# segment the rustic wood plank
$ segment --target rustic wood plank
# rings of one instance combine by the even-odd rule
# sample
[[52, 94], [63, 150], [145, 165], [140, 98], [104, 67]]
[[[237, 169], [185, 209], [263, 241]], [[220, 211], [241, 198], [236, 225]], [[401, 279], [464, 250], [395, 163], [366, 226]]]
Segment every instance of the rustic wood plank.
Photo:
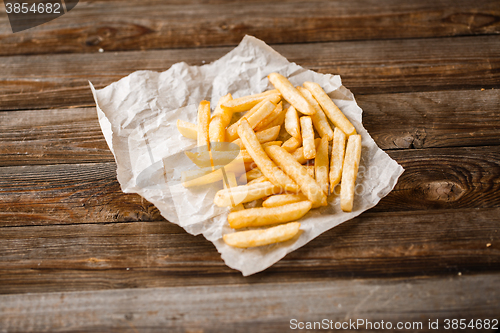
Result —
[[[92, 332], [284, 332], [290, 329], [291, 318], [301, 322], [312, 321], [333, 321], [331, 331], [335, 330], [335, 323], [363, 320], [378, 324], [391, 322], [391, 327], [397, 327], [398, 322], [408, 322], [414, 332], [434, 332], [429, 327], [429, 321], [437, 321], [441, 332], [444, 328], [445, 319], [455, 318], [474, 319], [497, 318], [500, 307], [498, 285], [500, 281], [500, 274], [456, 277], [392, 280], [367, 279], [363, 280], [338, 280], [319, 282], [258, 284], [234, 286], [137, 289], [130, 289], [94, 292], [50, 293], [0, 296], [0, 329], [11, 332], [39, 331]], [[359, 330], [370, 331], [370, 326], [358, 326]]]
[[492, 147], [453, 148], [433, 149], [420, 149], [408, 151], [388, 151], [389, 155], [400, 163], [406, 170], [399, 179], [393, 191], [386, 197], [372, 210], [377, 211], [387, 211], [415, 209], [464, 208], [472, 207], [479, 208], [497, 207], [500, 198], [499, 194], [500, 184], [500, 146]]
[[[500, 90], [466, 90], [464, 91], [448, 91], [413, 93], [358, 95], [357, 102], [363, 110], [364, 124], [381, 149], [422, 148], [488, 145], [500, 145], [500, 119], [497, 114], [500, 103]], [[0, 166], [44, 164], [109, 162], [114, 160], [100, 129], [95, 108], [62, 109], [11, 111], [0, 112]]]
[[[123, 194], [116, 179], [116, 164], [108, 163], [1, 167], [0, 172], [0, 226], [85, 223], [90, 222], [152, 221], [159, 218], [159, 212], [154, 206], [136, 195]], [[402, 211], [453, 208], [491, 208], [500, 206], [500, 181], [500, 146], [486, 147], [418, 149], [411, 150], [389, 151], [390, 155], [400, 163], [406, 170], [400, 178], [394, 190], [375, 207], [373, 211]]]
[[39, 226], [2, 228], [0, 235], [0, 294], [155, 287], [268, 283], [279, 281], [284, 283], [329, 280], [333, 278], [350, 278], [423, 276], [441, 274], [465, 274], [500, 271], [500, 232], [499, 224], [500, 208], [379, 213], [369, 212], [326, 232], [305, 246], [295, 251], [267, 270], [247, 278], [225, 265], [213, 245], [202, 237], [189, 235], [181, 228], [165, 221], [147, 222]]
[[[396, 0], [347, 2], [338, 0], [332, 1], [299, 2], [293, 1], [209, 1], [166, 2], [162, 1], [80, 1], [77, 7], [64, 16], [41, 26], [21, 33], [13, 34], [6, 15], [0, 15], [0, 55], [80, 52], [96, 52], [101, 48], [106, 51], [154, 49], [236, 45], [245, 34], [253, 35], [270, 43], [292, 43], [399, 38], [411, 38], [495, 34], [500, 33], [500, 13], [498, 1], [479, 0], [473, 2], [464, 0], [456, 1], [449, 0], [437, 2], [430, 0], [411, 2]], [[0, 13], [6, 12], [3, 6]]]
[[[323, 73], [342, 74], [343, 84], [357, 94], [440, 90], [441, 89], [473, 89], [499, 87], [500, 67], [500, 36], [479, 36], [475, 37], [398, 40], [391, 40], [275, 45], [275, 49], [289, 59], [307, 68]], [[88, 84], [88, 80], [92, 81], [97, 88], [101, 88], [137, 70], [164, 71], [177, 62], [184, 61], [193, 66], [214, 61], [232, 49], [225, 47], [213, 48], [140, 52], [136, 51], [111, 53], [3, 57], [0, 63], [0, 110], [11, 110], [85, 106], [95, 105]]]
[[105, 140], [100, 127], [95, 107], [91, 108], [56, 109], [29, 111], [8, 111], [0, 112], [0, 166], [13, 165], [47, 164], [66, 163], [89, 163], [114, 161], [113, 156]]
[[494, 145], [500, 144], [500, 118], [497, 114], [500, 110], [500, 90], [472, 90], [390, 94], [358, 95], [357, 100], [358, 104], [363, 110], [363, 124], [381, 149], [419, 148], [427, 148], [465, 146]]

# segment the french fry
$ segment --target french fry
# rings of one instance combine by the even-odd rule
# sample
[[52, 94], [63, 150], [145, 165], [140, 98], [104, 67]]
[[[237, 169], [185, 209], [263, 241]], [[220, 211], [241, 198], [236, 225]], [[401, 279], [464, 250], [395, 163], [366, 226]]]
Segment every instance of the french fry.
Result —
[[228, 189], [224, 189], [217, 192], [214, 199], [214, 203], [219, 207], [234, 206], [241, 203], [244, 203], [259, 199], [264, 197], [282, 192], [284, 190], [279, 186], [277, 186], [268, 181], [244, 185], [239, 186]]
[[262, 172], [258, 168], [254, 168], [247, 172], [239, 178], [239, 181], [242, 183], [246, 183], [263, 176]]
[[257, 124], [257, 125], [254, 129], [255, 133], [256, 132], [266, 129], [270, 123], [274, 121], [283, 111], [284, 113], [282, 102], [279, 102], [273, 111], [267, 117]]
[[184, 152], [187, 157], [191, 159], [192, 162], [201, 168], [207, 167], [211, 167], [213, 163], [213, 165], [225, 165], [230, 163], [237, 158], [238, 155], [241, 151], [236, 150], [222, 151], [211, 150], [210, 152], [208, 151], [195, 152], [187, 151]]
[[[243, 119], [247, 119], [259, 110], [263, 105], [266, 101], [269, 101], [273, 103], [273, 104], [277, 104], [281, 98], [281, 94], [272, 94], [267, 96], [267, 98], [263, 100], [258, 103], [247, 112], [246, 112], [244, 116], [242, 117], [237, 121], [228, 127], [227, 126], [226, 133], [226, 138], [234, 137], [237, 136], [237, 129], [240, 123]], [[235, 139], [231, 140], [228, 139], [228, 141], [232, 141]]]
[[229, 124], [231, 120], [232, 116], [232, 112], [229, 110], [225, 110], [221, 108], [221, 104], [226, 102], [232, 99], [231, 93], [221, 97], [216, 108], [215, 109], [209, 125], [209, 136], [210, 142], [225, 142], [225, 136], [226, 128]]
[[288, 133], [299, 141], [302, 141], [299, 119], [296, 109], [292, 106], [290, 106], [286, 112], [284, 121], [285, 123], [285, 128]]
[[355, 134], [357, 133], [354, 127], [351, 123], [321, 87], [319, 84], [312, 82], [304, 82], [304, 87], [309, 90], [321, 106], [327, 116], [334, 125], [339, 128], [348, 136]]
[[[261, 171], [273, 184], [281, 186], [288, 191], [295, 193], [298, 192], [299, 188], [296, 183], [271, 161], [258, 141], [255, 134], [247, 121], [243, 120], [238, 128], [238, 133], [245, 147]], [[279, 146], [270, 146], [269, 148]]]
[[304, 148], [304, 157], [308, 159], [313, 159], [316, 155], [316, 150], [314, 142], [314, 132], [312, 124], [311, 117], [307, 116], [300, 117], [301, 132], [302, 140], [302, 145]]
[[296, 222], [291, 222], [289, 223], [280, 225], [265, 229], [241, 231], [223, 235], [224, 242], [230, 246], [241, 248], [244, 248], [262, 246], [287, 241], [293, 238], [300, 230], [300, 223]]
[[254, 179], [248, 182], [247, 185], [268, 181], [268, 180], [265, 176], [261, 176], [261, 177]]
[[293, 137], [292, 137], [285, 142], [280, 146], [289, 152], [292, 152], [296, 150], [302, 143], [302, 142]]
[[[224, 188], [226, 189], [230, 188], [234, 188], [238, 186], [237, 179], [236, 181], [236, 176], [234, 172], [228, 172], [226, 173], [226, 177], [227, 178], [223, 179]], [[232, 206], [232, 211], [237, 211], [245, 209], [243, 205], [243, 204], [240, 203], [233, 207]], [[227, 180], [227, 184], [226, 182]]]
[[292, 105], [300, 112], [306, 115], [311, 115], [315, 113], [315, 111], [311, 105], [307, 101], [290, 82], [289, 80], [280, 74], [276, 73], [272, 73], [267, 76], [269, 80], [278, 91], [282, 94], [283, 98], [289, 102]]
[[297, 235], [300, 229], [300, 223], [296, 222], [291, 222], [286, 224], [280, 225], [265, 229], [241, 231], [223, 235], [223, 240], [227, 245], [239, 248], [244, 248], [257, 247], [277, 243], [288, 241]]
[[[247, 150], [243, 149], [239, 151], [243, 159], [244, 163], [248, 163], [253, 161], [253, 159]], [[263, 148], [273, 145], [281, 145], [282, 142], [280, 141], [270, 141], [272, 142], [267, 142], [263, 144], [262, 145]]]
[[[259, 131], [255, 133], [259, 142], [259, 143], [263, 144], [264, 143], [273, 141], [278, 137], [280, 129], [280, 126], [273, 126], [273, 127], [260, 131]], [[244, 150], [244, 146], [240, 138], [237, 139], [231, 142], [237, 145]]]
[[346, 212], [351, 212], [353, 207], [355, 185], [361, 154], [361, 135], [351, 135], [348, 139], [343, 167], [340, 194], [340, 201], [341, 209]]
[[311, 208], [313, 204], [309, 201], [304, 201], [281, 206], [269, 208], [261, 207], [263, 208], [251, 208], [236, 212], [229, 213], [228, 217], [228, 221], [231, 228], [238, 229], [246, 227], [257, 227], [293, 221], [302, 218]]
[[313, 165], [304, 165], [304, 167], [311, 178], [316, 179], [315, 176], [315, 166]]
[[[276, 105], [269, 100], [265, 100], [259, 109], [248, 117], [245, 115], [238, 121], [240, 125], [242, 121], [245, 120], [247, 121], [252, 129], [261, 121], [265, 118], [275, 109]], [[238, 138], [238, 129], [232, 129], [232, 131], [230, 126], [227, 130], [226, 135], [228, 141], [233, 141]]]
[[328, 179], [329, 175], [329, 167], [328, 144], [328, 136], [323, 136], [316, 155], [314, 167], [315, 167], [315, 177], [316, 181], [320, 186], [326, 195], [328, 196], [329, 192], [329, 183]]
[[262, 93], [251, 95], [245, 96], [227, 101], [221, 103], [221, 108], [228, 111], [232, 113], [237, 112], [247, 111], [249, 110], [260, 102], [269, 97], [269, 95], [273, 95], [280, 94], [278, 90], [270, 90]]
[[345, 133], [337, 127], [334, 131], [334, 136], [332, 146], [330, 169], [329, 175], [330, 181], [330, 193], [333, 193], [335, 186], [340, 182], [342, 173], [342, 169], [344, 160], [345, 149], [346, 137]]
[[197, 137], [197, 141], [198, 147], [205, 147], [203, 146], [209, 147], [209, 134], [210, 112], [210, 102], [206, 101], [201, 101], [198, 108], [198, 114]]
[[279, 146], [266, 147], [266, 152], [276, 164], [284, 170], [286, 174], [290, 176], [300, 187], [301, 192], [311, 201], [314, 207], [324, 206], [327, 205], [326, 195], [325, 194], [315, 180], [311, 177], [309, 175], [303, 166], [288, 152]]
[[[304, 147], [299, 147], [299, 148], [292, 153], [291, 153], [294, 158], [299, 164], [303, 164], [307, 162], [310, 159], [307, 159], [304, 155]], [[315, 142], [315, 146], [316, 148], [318, 147], [321, 140], [320, 138], [316, 138], [314, 141]]]
[[197, 125], [195, 124], [178, 119], [177, 122], [177, 128], [181, 135], [182, 135], [187, 138], [197, 140]]
[[281, 126], [284, 122], [284, 121], [286, 114], [286, 110], [288, 109], [283, 109], [277, 117], [268, 124], [266, 125], [265, 129], [270, 128], [276, 126]]
[[318, 132], [321, 137], [327, 136], [329, 141], [333, 139], [333, 131], [329, 123], [325, 114], [317, 102], [312, 95], [310, 91], [303, 87], [297, 87], [298, 90], [315, 110], [315, 114], [311, 115], [311, 118], [314, 126]]
[[214, 166], [215, 171], [213, 171], [212, 167], [208, 167], [196, 170], [189, 170], [181, 172], [181, 181], [183, 186], [187, 188], [189, 187], [200, 186], [212, 183], [219, 181], [223, 179], [223, 173], [221, 169], [224, 168], [225, 172], [233, 172], [239, 175], [245, 172], [244, 164], [242, 160], [238, 158], [231, 163], [227, 165], [218, 165]]
[[267, 199], [262, 202], [262, 206], [267, 208], [281, 206], [293, 203], [307, 200], [307, 197], [302, 194], [276, 194], [278, 195], [273, 195], [271, 196]]

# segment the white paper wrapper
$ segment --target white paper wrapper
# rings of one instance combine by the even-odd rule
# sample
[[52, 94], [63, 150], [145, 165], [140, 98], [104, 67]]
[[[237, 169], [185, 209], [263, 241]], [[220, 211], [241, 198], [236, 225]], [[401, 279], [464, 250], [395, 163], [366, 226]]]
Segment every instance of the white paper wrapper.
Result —
[[[215, 245], [227, 265], [242, 272], [246, 276], [264, 270], [281, 259], [288, 253], [302, 246], [324, 232], [358, 215], [374, 206], [393, 189], [404, 169], [379, 148], [362, 125], [362, 112], [350, 91], [342, 86], [340, 77], [315, 73], [290, 62], [263, 42], [247, 35], [239, 46], [215, 62], [201, 66], [189, 66], [185, 63], [178, 63], [162, 73], [150, 71], [138, 71], [100, 90], [91, 87], [96, 102], [99, 121], [106, 140], [115, 157], [117, 165], [117, 177], [123, 191], [127, 193], [137, 193], [155, 205], [166, 219], [179, 225], [193, 235], [202, 234]], [[222, 240], [222, 234], [232, 232], [227, 223], [228, 209], [213, 205], [214, 188], [209, 186], [198, 189], [186, 189], [178, 183], [180, 171], [192, 167], [180, 152], [196, 147], [194, 140], [186, 139], [177, 131], [176, 120], [181, 119], [196, 123], [197, 106], [201, 100], [211, 100], [212, 110], [221, 96], [231, 93], [234, 98], [273, 89], [266, 76], [272, 72], [281, 73], [295, 85], [301, 85], [305, 80], [319, 83], [353, 124], [362, 138], [362, 154], [356, 189], [359, 194], [355, 198], [353, 211], [349, 213], [341, 212], [338, 197], [330, 196], [328, 206], [312, 210], [301, 221], [301, 232], [298, 237], [283, 243], [248, 249], [238, 249], [227, 246]]]

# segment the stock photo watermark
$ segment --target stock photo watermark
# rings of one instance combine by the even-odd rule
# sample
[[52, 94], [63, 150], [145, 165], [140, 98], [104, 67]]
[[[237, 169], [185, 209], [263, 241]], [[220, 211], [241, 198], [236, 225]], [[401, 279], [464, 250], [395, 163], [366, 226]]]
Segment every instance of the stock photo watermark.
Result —
[[4, 0], [5, 7], [13, 33], [20, 32], [35, 27], [53, 20], [65, 14], [74, 8], [77, 4], [79, 0]]
[[302, 321], [292, 318], [290, 321], [290, 329], [295, 330], [312, 330], [361, 330], [365, 331], [388, 330], [406, 330], [414, 332], [421, 330], [448, 330], [452, 331], [477, 329], [496, 330], [500, 327], [498, 319], [447, 319], [441, 320], [437, 319], [433, 320], [429, 319], [426, 321], [404, 321], [394, 322], [381, 320], [377, 321], [362, 319], [339, 321], [335, 321], [328, 319], [324, 319], [320, 321]]

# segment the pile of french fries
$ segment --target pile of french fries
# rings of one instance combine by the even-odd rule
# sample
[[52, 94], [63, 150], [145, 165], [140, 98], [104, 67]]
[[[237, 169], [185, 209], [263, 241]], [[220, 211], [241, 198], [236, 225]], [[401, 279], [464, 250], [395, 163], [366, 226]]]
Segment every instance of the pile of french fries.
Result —
[[[223, 239], [228, 245], [241, 248], [260, 246], [290, 240], [299, 233], [300, 223], [296, 222], [311, 209], [327, 205], [327, 196], [335, 192], [336, 185], [340, 184], [340, 207], [345, 212], [352, 212], [355, 190], [355, 185], [361, 153], [361, 136], [357, 134], [354, 127], [319, 84], [312, 82], [304, 82], [302, 87], [294, 87], [287, 78], [277, 73], [272, 73], [267, 77], [276, 89], [257, 94], [233, 99], [230, 93], [220, 99], [212, 115], [209, 101], [201, 101], [198, 110], [197, 124], [177, 120], [177, 128], [183, 136], [197, 141], [198, 147], [205, 147], [205, 153], [192, 153], [188, 156], [202, 169], [183, 172], [182, 181], [185, 187], [199, 186], [221, 181], [225, 187], [217, 192], [213, 202], [218, 206], [231, 208], [228, 218], [229, 226], [234, 229], [249, 228], [244, 231], [238, 231], [224, 235]], [[246, 208], [243, 204], [262, 199], [261, 207]], [[290, 137], [285, 141], [276, 141], [283, 126], [286, 132], [281, 135]], [[231, 124], [233, 113], [245, 112], [243, 116]], [[236, 161], [244, 164], [244, 169], [236, 167]]]

